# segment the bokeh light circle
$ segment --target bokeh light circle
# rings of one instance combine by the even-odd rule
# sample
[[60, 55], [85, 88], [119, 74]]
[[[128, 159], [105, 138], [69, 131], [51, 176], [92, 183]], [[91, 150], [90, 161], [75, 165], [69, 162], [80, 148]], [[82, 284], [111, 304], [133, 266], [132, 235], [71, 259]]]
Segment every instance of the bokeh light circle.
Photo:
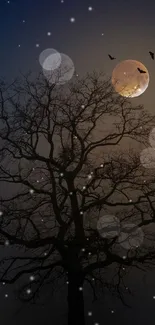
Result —
[[61, 53], [61, 63], [59, 67], [53, 71], [50, 71], [43, 69], [43, 73], [44, 75], [48, 80], [51, 84], [62, 85], [69, 81], [73, 76], [75, 69], [74, 64], [70, 57], [66, 55]]
[[150, 133], [149, 138], [149, 142], [152, 147], [155, 148], [155, 129], [154, 127]]
[[137, 248], [142, 245], [144, 238], [144, 234], [141, 228], [138, 227], [134, 224], [126, 224], [121, 228], [121, 232], [117, 240], [117, 241], [121, 246], [127, 250], [128, 250], [132, 249]]
[[155, 148], [149, 147], [144, 149], [143, 149], [140, 154], [140, 160], [143, 166], [144, 167], [148, 169], [155, 168]]
[[61, 57], [60, 53], [56, 50], [51, 48], [47, 49], [44, 49], [46, 50], [42, 51], [39, 57], [39, 62], [43, 69], [49, 71], [57, 69], [61, 64]]
[[111, 239], [117, 237], [120, 233], [120, 223], [118, 219], [113, 215], [105, 215], [98, 220], [97, 225], [97, 229], [101, 237]]
[[60, 66], [61, 62], [61, 57], [57, 52], [56, 54], [52, 54], [48, 56], [45, 60], [43, 64], [43, 69], [50, 71], [53, 70], [57, 69]]

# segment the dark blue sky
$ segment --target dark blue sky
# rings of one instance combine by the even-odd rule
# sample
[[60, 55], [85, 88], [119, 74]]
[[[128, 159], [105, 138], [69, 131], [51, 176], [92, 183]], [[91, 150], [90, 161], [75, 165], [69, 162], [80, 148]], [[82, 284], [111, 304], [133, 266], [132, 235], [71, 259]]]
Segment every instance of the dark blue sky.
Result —
[[[45, 48], [53, 48], [68, 55], [73, 61], [76, 69], [79, 73], [83, 73], [94, 70], [103, 71], [110, 77], [113, 69], [118, 62], [127, 59], [134, 59], [142, 62], [148, 68], [150, 75], [150, 84], [145, 93], [135, 103], [144, 103], [150, 110], [154, 109], [148, 100], [152, 96], [155, 81], [154, 76], [155, 69], [148, 52], [150, 50], [155, 51], [155, 23], [154, 19], [155, 3], [153, 0], [145, 1], [135, 1], [111, 0], [107, 1], [99, 0], [73, 0], [64, 0], [64, 4], [59, 0], [10, 0], [10, 2], [1, 0], [0, 7], [0, 37], [1, 41], [0, 62], [0, 75], [7, 78], [17, 77], [20, 69], [24, 73], [30, 70], [37, 73], [42, 68], [39, 64], [39, 55]], [[108, 52], [117, 57], [116, 62], [111, 62], [108, 57]], [[75, 23], [70, 22], [70, 17], [75, 17]], [[92, 6], [93, 10], [88, 12], [88, 6]], [[52, 36], [47, 36], [47, 32], [51, 32]], [[39, 47], [35, 46], [39, 43]]]
[[[1, 42], [0, 67], [2, 74], [10, 74], [17, 75], [19, 68], [25, 69], [36, 69], [36, 62], [41, 51], [48, 47], [56, 48], [57, 50], [65, 53], [71, 57], [75, 64], [77, 69], [87, 71], [95, 68], [102, 69], [108, 65], [109, 73], [111, 72], [110, 65], [107, 55], [108, 51], [116, 56], [119, 61], [127, 58], [140, 59], [148, 65], [149, 61], [148, 51], [150, 47], [154, 50], [155, 27], [154, 16], [155, 5], [154, 1], [136, 1], [130, 0], [130, 2], [119, 0], [116, 1], [112, 0], [107, 1], [95, 0], [90, 1], [66, 0], [62, 4], [60, 0], [29, 0], [25, 1], [21, 0], [13, 0], [8, 4], [6, 0], [1, 0], [0, 8], [1, 22], [0, 34]], [[70, 17], [75, 17], [75, 23], [70, 22]], [[92, 5], [93, 11], [89, 12], [87, 7]], [[47, 31], [51, 31], [51, 37], [47, 36]], [[40, 44], [40, 48], [36, 48], [36, 43]], [[25, 23], [21, 22], [25, 19]], [[100, 35], [104, 32], [104, 36]], [[20, 43], [20, 48], [17, 47]]]
[[[0, 59], [0, 76], [10, 79], [19, 76], [19, 70], [37, 72], [41, 71], [41, 67], [39, 63], [39, 55], [45, 48], [53, 48], [68, 55], [73, 61], [76, 69], [79, 74], [93, 71], [94, 69], [105, 72], [109, 77], [117, 62], [127, 59], [134, 59], [140, 61], [146, 66], [149, 71], [150, 77], [150, 83], [146, 92], [134, 101], [144, 104], [146, 109], [153, 112], [155, 107], [154, 89], [155, 87], [155, 63], [151, 59], [148, 52], [151, 51], [155, 52], [155, 0], [149, 0], [145, 1], [135, 0], [126, 1], [122, 0], [64, 0], [64, 4], [59, 0], [10, 0], [10, 3], [4, 0], [0, 0], [0, 38], [1, 42]], [[139, 282], [139, 297], [141, 294], [141, 300], [135, 298], [134, 303], [137, 307], [129, 313], [125, 311], [125, 307], [121, 307], [122, 317], [117, 305], [112, 307], [116, 309], [116, 315], [112, 316], [109, 311], [111, 307], [109, 302], [106, 321], [99, 323], [105, 325], [116, 323], [128, 325], [132, 321], [133, 325], [138, 323], [145, 324], [147, 320], [150, 325], [154, 324], [154, 302], [152, 298], [154, 289], [153, 288], [154, 282], [150, 281], [148, 287], [144, 287]], [[43, 317], [43, 312], [32, 312], [33, 318], [26, 308], [26, 313], [24, 316], [24, 311], [18, 316], [17, 320], [12, 318], [15, 308], [14, 296], [11, 288], [2, 287], [0, 293], [0, 309], [2, 325], [26, 324], [27, 321], [30, 324], [55, 324], [51, 322], [52, 316], [48, 315], [52, 310], [49, 306], [45, 312], [46, 317]], [[108, 52], [117, 57], [116, 62], [111, 62], [108, 57]], [[100, 313], [98, 320], [102, 321], [104, 314]], [[4, 298], [5, 292], [9, 292], [8, 300]], [[70, 17], [75, 17], [75, 23], [70, 22]], [[93, 10], [88, 12], [88, 6], [92, 6]], [[132, 279], [134, 283], [138, 281], [138, 277]], [[50, 36], [46, 35], [49, 31], [53, 34]], [[147, 293], [147, 302], [144, 300]], [[128, 316], [130, 321], [126, 322]], [[62, 314], [65, 312], [62, 307]], [[39, 43], [39, 47], [35, 46]], [[25, 323], [22, 322], [25, 318]]]

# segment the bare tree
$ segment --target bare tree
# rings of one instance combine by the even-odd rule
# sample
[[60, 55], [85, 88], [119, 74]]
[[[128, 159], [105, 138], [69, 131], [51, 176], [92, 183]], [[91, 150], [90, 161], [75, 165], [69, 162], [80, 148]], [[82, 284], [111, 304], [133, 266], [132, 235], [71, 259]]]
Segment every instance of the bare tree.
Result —
[[[33, 82], [28, 75], [9, 86], [1, 82], [0, 93], [0, 117], [1, 121], [0, 136], [0, 172], [1, 192], [0, 235], [0, 244], [13, 247], [12, 256], [2, 257], [0, 263], [0, 281], [11, 284], [23, 277], [25, 281], [20, 290], [19, 297], [25, 301], [36, 301], [43, 287], [50, 283], [53, 289], [60, 284], [60, 278], [68, 287], [68, 325], [85, 325], [83, 288], [85, 281], [91, 286], [95, 299], [97, 294], [96, 287], [106, 288], [116, 294], [125, 304], [124, 295], [126, 288], [124, 277], [126, 273], [122, 269], [134, 266], [140, 268], [147, 266], [154, 265], [155, 251], [149, 225], [154, 223], [154, 179], [140, 163], [139, 148], [147, 145], [148, 135], [155, 122], [155, 118], [146, 112], [141, 106], [133, 107], [129, 101], [115, 93], [110, 83], [103, 74], [93, 72], [84, 78], [75, 80], [64, 86], [59, 87], [49, 82], [41, 75]], [[139, 244], [132, 244], [134, 240], [128, 240], [127, 236], [123, 237], [123, 228], [129, 223], [134, 223], [136, 229], [142, 229], [144, 236]], [[120, 223], [107, 229], [103, 219], [107, 220], [106, 215], [114, 215]], [[111, 266], [115, 272], [113, 279], [107, 280], [105, 273]], [[134, 230], [132, 226], [128, 232], [129, 236], [133, 235]]]

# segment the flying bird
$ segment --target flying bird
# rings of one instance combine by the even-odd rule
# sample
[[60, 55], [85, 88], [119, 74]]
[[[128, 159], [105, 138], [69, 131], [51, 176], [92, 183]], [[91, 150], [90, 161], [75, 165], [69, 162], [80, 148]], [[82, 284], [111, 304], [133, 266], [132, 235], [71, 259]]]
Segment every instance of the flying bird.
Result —
[[152, 59], [154, 60], [154, 53], [150, 51], [149, 52], [149, 53]]
[[139, 68], [137, 68], [140, 73], [145, 73], [147, 72]]
[[117, 58], [110, 56], [112, 55], [108, 54], [109, 58], [112, 60], [116, 59]]

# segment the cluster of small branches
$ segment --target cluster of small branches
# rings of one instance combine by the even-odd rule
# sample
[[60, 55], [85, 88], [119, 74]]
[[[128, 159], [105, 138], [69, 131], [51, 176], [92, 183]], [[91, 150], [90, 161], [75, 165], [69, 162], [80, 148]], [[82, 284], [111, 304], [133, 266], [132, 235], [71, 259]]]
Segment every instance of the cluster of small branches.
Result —
[[[107, 288], [115, 288], [119, 297], [123, 300], [120, 287], [124, 282], [124, 274], [121, 270], [135, 265], [154, 264], [155, 251], [153, 246], [141, 247], [128, 252], [125, 259], [114, 251], [117, 238], [110, 240], [100, 236], [96, 228], [97, 220], [111, 209], [119, 210], [120, 221], [127, 221], [136, 215], [138, 221], [137, 226], [144, 228], [154, 223], [154, 178], [141, 166], [137, 149], [137, 144], [143, 146], [147, 144], [149, 133], [155, 122], [155, 118], [139, 106], [134, 108], [128, 99], [122, 97], [115, 93], [110, 83], [103, 74], [98, 74], [94, 72], [81, 79], [69, 83], [65, 89], [50, 84], [41, 74], [35, 82], [27, 76], [9, 86], [1, 83], [0, 90], [0, 179], [1, 187], [0, 244], [4, 246], [7, 240], [15, 250], [15, 256], [1, 258], [0, 282], [13, 283], [25, 275], [35, 274], [35, 280], [31, 285], [33, 289], [31, 294], [26, 296], [27, 301], [35, 298], [44, 284], [55, 282], [55, 274], [58, 278], [75, 268], [80, 269], [84, 279], [91, 285], [95, 296], [95, 286], [90, 279], [93, 278]], [[112, 265], [117, 265], [117, 276], [119, 280], [110, 284], [106, 282], [101, 271]], [[120, 151], [122, 140], [131, 141], [133, 148]], [[13, 183], [14, 189], [9, 193], [2, 193], [4, 183], [9, 188]], [[25, 295], [25, 289], [30, 285], [26, 283], [20, 292]]]

